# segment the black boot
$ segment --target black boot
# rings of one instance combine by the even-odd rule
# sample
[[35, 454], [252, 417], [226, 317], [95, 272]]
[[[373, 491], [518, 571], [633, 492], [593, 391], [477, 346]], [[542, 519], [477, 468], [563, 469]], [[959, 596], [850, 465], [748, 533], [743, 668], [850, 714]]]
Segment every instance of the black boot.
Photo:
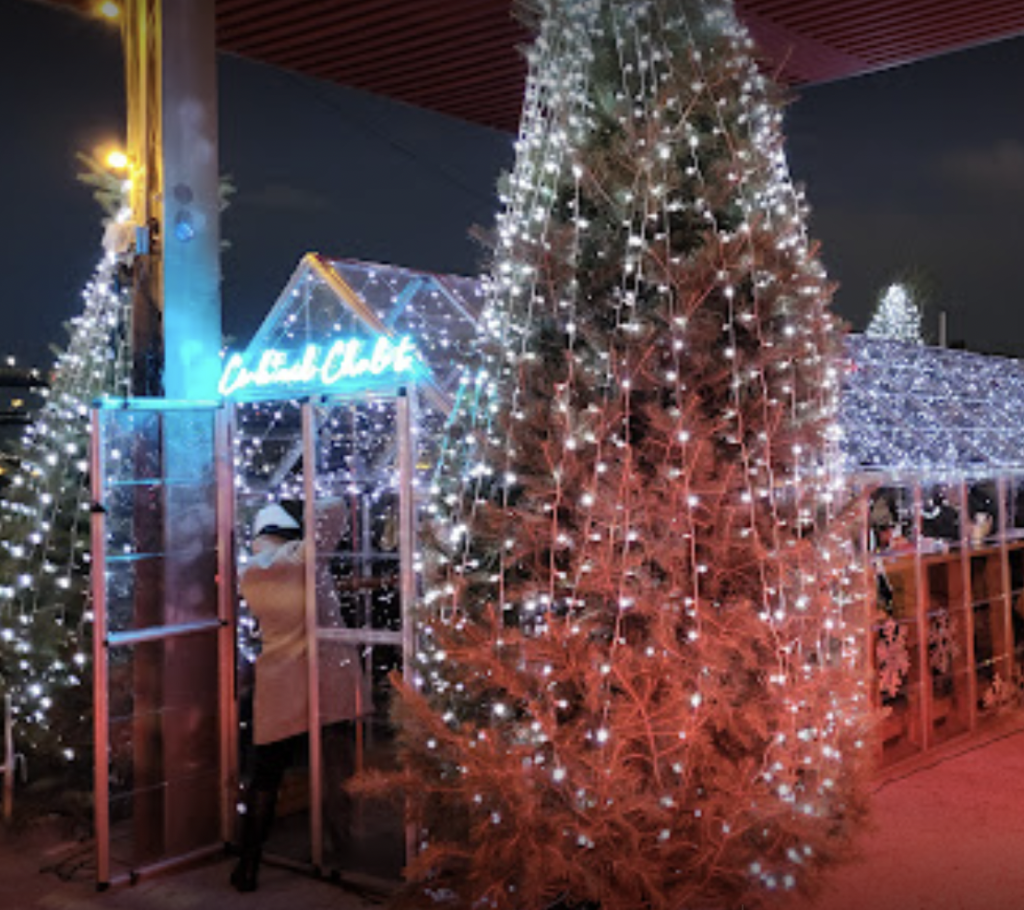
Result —
[[230, 877], [231, 884], [240, 892], [252, 892], [258, 889], [258, 872], [260, 860], [260, 856], [243, 854], [233, 870]]
[[276, 790], [251, 789], [247, 795], [240, 839], [240, 858], [230, 877], [231, 884], [240, 892], [252, 892], [258, 888], [258, 875], [262, 853], [262, 849], [274, 820], [276, 805]]

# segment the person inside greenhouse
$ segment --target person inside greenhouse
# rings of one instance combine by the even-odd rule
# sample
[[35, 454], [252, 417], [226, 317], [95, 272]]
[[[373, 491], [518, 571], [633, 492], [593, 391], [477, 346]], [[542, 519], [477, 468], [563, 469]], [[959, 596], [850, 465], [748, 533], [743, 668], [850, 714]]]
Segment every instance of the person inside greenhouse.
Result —
[[954, 505], [950, 503], [946, 488], [941, 485], [936, 485], [925, 498], [922, 509], [922, 534], [927, 538], [939, 541], [956, 542], [960, 540], [960, 525], [958, 511]]
[[[306, 609], [306, 560], [315, 557], [315, 541], [303, 533], [301, 504], [282, 501], [261, 508], [252, 525], [252, 555], [240, 573], [240, 592], [258, 624], [260, 647], [256, 660], [252, 715], [252, 748], [242, 762], [248, 766], [241, 811], [240, 858], [231, 875], [231, 882], [238, 891], [256, 891], [263, 848], [275, 818], [278, 795], [286, 770], [307, 755], [310, 720], [309, 678], [309, 645]], [[352, 721], [362, 700], [357, 693], [366, 684], [357, 653], [350, 645], [330, 642], [329, 653], [321, 650], [320, 723], [333, 724], [335, 730]], [[344, 839], [347, 828], [347, 798], [342, 780], [327, 781], [328, 831], [337, 842]], [[318, 511], [320, 531], [326, 539], [338, 539], [337, 523], [344, 520], [344, 510], [336, 507]], [[349, 761], [328, 763], [326, 768], [348, 769]], [[344, 738], [334, 737], [331, 742], [341, 742]]]
[[997, 510], [996, 502], [993, 495], [994, 491], [987, 490], [985, 484], [975, 484], [969, 489], [967, 498], [970, 523], [970, 537], [973, 544], [982, 544], [993, 532]]

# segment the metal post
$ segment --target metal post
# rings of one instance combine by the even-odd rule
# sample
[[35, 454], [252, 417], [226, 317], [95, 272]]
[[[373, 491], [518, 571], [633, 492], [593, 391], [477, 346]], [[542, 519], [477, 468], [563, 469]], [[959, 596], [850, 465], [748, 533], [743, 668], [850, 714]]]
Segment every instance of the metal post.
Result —
[[[412, 678], [412, 663], [416, 638], [414, 616], [416, 599], [415, 550], [415, 537], [416, 501], [414, 485], [414, 458], [409, 391], [403, 388], [399, 393], [396, 404], [397, 455], [399, 472], [399, 555], [401, 598], [402, 671], [403, 679], [407, 684]], [[407, 809], [405, 823], [405, 837], [406, 863], [415, 855], [417, 841], [415, 819], [411, 818]]]
[[1001, 624], [1000, 635], [1003, 645], [1002, 652], [998, 658], [1002, 663], [1003, 677], [1008, 684], [1012, 683], [1014, 652], [1013, 622], [1012, 617], [1013, 604], [1012, 585], [1009, 561], [1008, 534], [1009, 519], [1008, 508], [1010, 486], [1006, 475], [1000, 475], [997, 479], [996, 489], [997, 495], [996, 525], [997, 542], [1000, 564], [1000, 595], [998, 599], [1001, 606]]
[[101, 456], [103, 451], [102, 421], [100, 412], [94, 408], [91, 417], [91, 468], [93, 505], [91, 519], [92, 554], [91, 575], [93, 610], [93, 681], [94, 747], [94, 823], [96, 839], [96, 880], [98, 888], [105, 888], [110, 882], [109, 755], [109, 717], [107, 647], [105, 517], [103, 509], [105, 481]]
[[916, 597], [915, 610], [917, 633], [918, 685], [920, 692], [920, 745], [922, 752], [931, 749], [933, 736], [933, 687], [929, 657], [929, 623], [930, 593], [927, 576], [923, 562], [921, 544], [923, 497], [920, 481], [915, 481], [913, 487], [913, 531], [915, 542], [913, 553]]
[[233, 451], [232, 447], [234, 407], [230, 405], [217, 413], [215, 448], [217, 486], [218, 566], [218, 618], [221, 624], [218, 640], [220, 703], [221, 838], [228, 843], [233, 837], [239, 761], [238, 750], [238, 707], [235, 695], [236, 628], [235, 537]]
[[[874, 625], [878, 609], [878, 587], [877, 576], [880, 570], [881, 560], [872, 550], [872, 535], [870, 523], [870, 496], [862, 487], [854, 486], [855, 494], [860, 502], [858, 513], [862, 560], [866, 589], [864, 608], [857, 620], [861, 623], [861, 639], [863, 647], [861, 671], [864, 679], [869, 681], [868, 697], [872, 711], [879, 711], [881, 707], [881, 698], [879, 690], [875, 644], [876, 636]], [[878, 768], [883, 764], [884, 743], [880, 735], [875, 742], [874, 759]], [[857, 477], [855, 483], [861, 480]]]
[[16, 765], [13, 736], [12, 701], [11, 694], [7, 692], [4, 696], [3, 715], [4, 763], [0, 768], [4, 775], [3, 792], [3, 820], [5, 824], [10, 824], [13, 815], [14, 777]]
[[306, 400], [302, 406], [305, 549], [305, 580], [308, 698], [311, 860], [317, 870], [323, 867], [322, 766], [322, 741], [320, 723], [317, 589], [316, 582], [317, 533], [316, 520], [316, 478], [317, 464], [315, 403]]
[[967, 494], [965, 482], [961, 479], [957, 486], [959, 498], [960, 556], [961, 570], [963, 579], [966, 656], [967, 675], [966, 688], [969, 708], [968, 719], [968, 727], [972, 732], [977, 728], [978, 716], [977, 657], [976, 653], [973, 585], [971, 555], [969, 551], [969, 540], [967, 505]]
[[413, 467], [414, 463], [409, 393], [404, 389], [399, 392], [396, 405], [397, 452], [400, 490], [399, 543], [401, 598], [402, 651], [402, 676], [407, 680], [411, 679], [412, 656], [415, 648], [414, 607], [416, 600], [415, 549], [415, 499]]

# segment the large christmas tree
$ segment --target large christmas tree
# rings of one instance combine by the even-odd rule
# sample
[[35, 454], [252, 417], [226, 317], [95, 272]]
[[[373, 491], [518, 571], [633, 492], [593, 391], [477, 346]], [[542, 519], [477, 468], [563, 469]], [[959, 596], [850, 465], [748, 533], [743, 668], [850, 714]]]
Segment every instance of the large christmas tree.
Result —
[[754, 64], [750, 42], [728, 3], [717, 0], [546, 0], [533, 9], [536, 30], [515, 167], [504, 193], [480, 363], [462, 386], [436, 479], [417, 675], [401, 701], [407, 788], [419, 825], [419, 853], [409, 870], [414, 899], [501, 908], [598, 905], [604, 909], [754, 906], [774, 890], [810, 888], [864, 813], [860, 775], [867, 696], [860, 677], [862, 646], [855, 618], [861, 584], [840, 510], [840, 485], [829, 465], [841, 336], [828, 310], [830, 288], [805, 232], [803, 203], [787, 175], [776, 92]]

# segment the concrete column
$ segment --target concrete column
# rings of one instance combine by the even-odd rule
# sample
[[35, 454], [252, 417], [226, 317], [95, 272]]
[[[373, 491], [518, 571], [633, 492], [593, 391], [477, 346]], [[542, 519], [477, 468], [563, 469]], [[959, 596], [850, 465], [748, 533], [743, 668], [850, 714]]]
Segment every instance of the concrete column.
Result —
[[216, 398], [220, 367], [221, 324], [218, 137], [214, 0], [163, 0], [161, 20], [162, 44], [162, 202], [161, 235], [163, 270], [164, 395], [168, 398], [198, 400]]

